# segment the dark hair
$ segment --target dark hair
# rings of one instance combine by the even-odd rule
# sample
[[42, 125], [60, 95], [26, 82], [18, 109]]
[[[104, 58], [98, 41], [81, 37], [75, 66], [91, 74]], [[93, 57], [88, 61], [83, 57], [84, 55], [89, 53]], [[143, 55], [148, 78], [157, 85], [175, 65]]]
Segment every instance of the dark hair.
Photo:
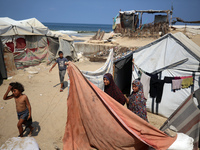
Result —
[[61, 51], [58, 52], [59, 55], [64, 53]]
[[19, 90], [20, 92], [24, 92], [24, 87], [21, 83], [17, 82], [12, 82], [8, 85], [12, 86], [11, 90], [13, 91], [15, 89]]

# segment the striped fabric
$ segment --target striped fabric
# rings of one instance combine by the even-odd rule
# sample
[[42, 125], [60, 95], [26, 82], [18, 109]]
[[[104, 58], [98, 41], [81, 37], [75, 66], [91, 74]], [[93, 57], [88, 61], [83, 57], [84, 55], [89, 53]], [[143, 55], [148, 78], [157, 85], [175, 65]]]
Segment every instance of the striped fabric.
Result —
[[30, 66], [34, 66], [39, 64], [43, 62], [46, 62], [48, 60], [49, 54], [48, 46], [47, 46], [43, 48], [38, 48], [34, 51], [27, 48], [26, 51], [21, 52], [17, 53], [14, 53], [14, 58], [17, 69], [22, 69]]
[[193, 94], [191, 94], [175, 111], [168, 119], [163, 125], [160, 129], [160, 130], [165, 131], [167, 131], [167, 129], [176, 130], [177, 132], [184, 133], [188, 135], [194, 139], [194, 150], [198, 150], [199, 143], [200, 125], [200, 110], [195, 104], [193, 100]]

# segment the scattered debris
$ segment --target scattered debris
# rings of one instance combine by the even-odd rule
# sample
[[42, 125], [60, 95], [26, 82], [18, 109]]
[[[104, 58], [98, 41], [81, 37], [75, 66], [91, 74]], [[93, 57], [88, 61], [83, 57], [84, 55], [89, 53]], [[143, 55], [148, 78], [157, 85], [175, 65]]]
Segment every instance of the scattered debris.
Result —
[[10, 77], [8, 77], [7, 80], [9, 80], [13, 78], [12, 76]]

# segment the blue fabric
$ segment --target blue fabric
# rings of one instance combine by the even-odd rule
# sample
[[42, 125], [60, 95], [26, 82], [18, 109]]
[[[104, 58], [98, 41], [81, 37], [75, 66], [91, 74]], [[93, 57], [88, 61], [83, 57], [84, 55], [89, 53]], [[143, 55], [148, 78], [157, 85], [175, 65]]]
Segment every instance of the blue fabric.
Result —
[[68, 62], [67, 58], [63, 58], [65, 57], [61, 58], [60, 57], [55, 61], [58, 63], [59, 71], [62, 71], [67, 69], [67, 65], [65, 65], [65, 62]]
[[18, 120], [23, 119], [23, 120], [27, 120], [28, 116], [29, 116], [29, 112], [28, 107], [27, 109], [21, 112], [17, 112], [18, 116]]

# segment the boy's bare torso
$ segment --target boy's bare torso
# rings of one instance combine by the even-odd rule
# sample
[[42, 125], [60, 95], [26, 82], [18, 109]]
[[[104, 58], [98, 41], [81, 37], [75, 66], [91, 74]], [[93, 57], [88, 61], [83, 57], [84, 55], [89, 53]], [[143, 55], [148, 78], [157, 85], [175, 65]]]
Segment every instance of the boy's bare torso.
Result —
[[27, 109], [26, 102], [27, 96], [23, 94], [21, 95], [17, 98], [13, 98], [15, 99], [16, 107], [17, 112], [21, 112], [26, 110]]

